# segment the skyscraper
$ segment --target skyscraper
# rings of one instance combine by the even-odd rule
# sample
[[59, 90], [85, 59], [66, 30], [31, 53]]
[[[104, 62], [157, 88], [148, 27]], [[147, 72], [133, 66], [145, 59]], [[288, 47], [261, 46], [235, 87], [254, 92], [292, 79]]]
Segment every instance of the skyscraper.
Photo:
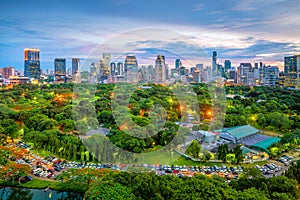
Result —
[[275, 86], [276, 81], [278, 81], [279, 77], [279, 70], [277, 66], [267, 66], [269, 67], [265, 67], [265, 71], [264, 84], [268, 86]]
[[165, 73], [165, 76], [167, 77], [165, 77], [167, 81], [169, 78], [169, 68], [168, 64], [165, 64], [165, 71], [164, 69]]
[[147, 69], [148, 71], [148, 79], [149, 81], [153, 81], [154, 74], [154, 70], [153, 65], [149, 65]]
[[72, 75], [74, 75], [78, 73], [79, 73], [80, 67], [80, 59], [78, 58], [72, 58]]
[[100, 62], [99, 71], [97, 71], [97, 80], [101, 82], [103, 82], [108, 79], [108, 77], [110, 73], [110, 64], [106, 63], [108, 62], [108, 58], [107, 60], [103, 58], [104, 59], [100, 59]]
[[231, 68], [231, 61], [229, 60], [225, 60], [224, 65], [226, 71], [228, 72]]
[[249, 85], [247, 84], [252, 85], [254, 81], [254, 76], [251, 63], [240, 63], [240, 65], [238, 69], [238, 83], [240, 84], [247, 85]]
[[26, 76], [30, 78], [31, 79], [39, 79], [40, 77], [40, 51], [39, 49], [31, 48], [25, 48], [24, 51], [24, 76]]
[[265, 65], [264, 67], [262, 62], [260, 62], [259, 67], [259, 84], [262, 85], [264, 84], [264, 75], [265, 69], [264, 71]]
[[116, 73], [116, 63], [115, 62], [111, 62], [110, 65], [110, 73], [111, 75], [115, 75]]
[[300, 87], [300, 66], [300, 55], [296, 55], [292, 56], [286, 57], [284, 59], [284, 71], [286, 79], [286, 86], [293, 87]]
[[107, 67], [109, 69], [111, 61], [111, 57], [109, 53], [103, 53], [103, 56], [104, 62], [106, 66], [104, 67]]
[[55, 58], [54, 63], [54, 68], [55, 82], [65, 82], [66, 80], [66, 59], [62, 58]]
[[217, 75], [217, 52], [215, 51], [213, 51], [212, 62], [212, 77], [216, 77]]
[[138, 65], [137, 60], [135, 55], [127, 55], [125, 59], [125, 65], [124, 63], [125, 73], [125, 81], [128, 82], [137, 82], [138, 80], [138, 75], [137, 77], [138, 71]]
[[175, 69], [179, 71], [179, 70], [182, 65], [181, 60], [180, 59], [176, 59], [175, 64]]
[[124, 70], [123, 63], [122, 62], [118, 62], [117, 65], [117, 69], [118, 75], [124, 75]]
[[165, 83], [166, 79], [165, 66], [166, 65], [165, 62], [165, 57], [161, 55], [158, 55], [155, 63], [155, 70], [154, 68], [155, 74], [154, 72], [155, 76], [155, 82], [158, 83]]
[[237, 83], [237, 72], [235, 67], [232, 67], [229, 72], [229, 79], [232, 81], [230, 82]]

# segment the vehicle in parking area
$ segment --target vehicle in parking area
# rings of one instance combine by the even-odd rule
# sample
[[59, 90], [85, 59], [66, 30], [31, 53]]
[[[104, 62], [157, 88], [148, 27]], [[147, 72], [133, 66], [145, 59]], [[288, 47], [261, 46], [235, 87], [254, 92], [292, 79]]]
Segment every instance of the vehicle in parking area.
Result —
[[60, 172], [62, 169], [58, 167], [55, 167], [54, 170]]
[[53, 173], [49, 173], [47, 176], [47, 178], [51, 178], [53, 175]]

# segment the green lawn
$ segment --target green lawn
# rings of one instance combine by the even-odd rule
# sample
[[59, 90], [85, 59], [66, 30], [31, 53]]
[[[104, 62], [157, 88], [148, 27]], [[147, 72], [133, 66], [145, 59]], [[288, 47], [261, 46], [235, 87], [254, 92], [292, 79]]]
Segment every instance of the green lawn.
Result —
[[47, 188], [48, 186], [52, 188], [56, 188], [55, 185], [56, 187], [56, 182], [52, 182], [44, 180], [36, 179], [34, 178], [33, 180], [23, 184], [20, 184], [21, 187], [28, 188], [43, 189]]
[[39, 150], [35, 149], [30, 151], [34, 152], [33, 153], [43, 157], [52, 156], [54, 156], [59, 157], [55, 155], [49, 151], [45, 150]]
[[144, 158], [144, 163], [151, 164], [160, 164], [164, 165], [165, 164], [171, 165], [175, 165], [198, 166], [207, 166], [220, 165], [220, 163], [211, 163], [207, 162], [207, 163], [202, 162], [198, 162], [190, 160], [174, 152], [173, 157], [173, 163], [172, 160], [171, 155], [169, 155], [165, 153], [158, 153], [146, 155]]

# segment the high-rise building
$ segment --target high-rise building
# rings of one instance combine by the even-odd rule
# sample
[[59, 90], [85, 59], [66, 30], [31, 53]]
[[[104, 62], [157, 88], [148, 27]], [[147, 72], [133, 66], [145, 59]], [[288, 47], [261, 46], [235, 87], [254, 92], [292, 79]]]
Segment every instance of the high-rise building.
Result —
[[31, 79], [39, 79], [40, 77], [40, 51], [39, 49], [31, 48], [25, 48], [24, 51], [24, 76], [28, 77]]
[[300, 55], [295, 55], [293, 56], [285, 57], [284, 60], [284, 70], [286, 81], [286, 86], [291, 87], [300, 87]]
[[55, 82], [66, 82], [66, 59], [62, 58], [55, 58], [54, 63], [54, 68]]
[[154, 69], [153, 65], [148, 65], [148, 79], [151, 83], [153, 81], [154, 73]]
[[161, 55], [158, 55], [156, 60], [155, 63], [155, 70], [154, 68], [155, 74], [155, 82], [158, 83], [165, 83], [166, 79], [165, 66], [166, 65], [165, 62], [165, 57]]
[[238, 78], [238, 84], [247, 85], [252, 85], [254, 81], [254, 76], [251, 63], [240, 63], [240, 66], [239, 66], [237, 74]]
[[224, 69], [222, 65], [221, 64], [217, 64], [217, 76], [223, 77], [224, 75], [225, 70]]
[[97, 71], [97, 67], [98, 63], [92, 62], [90, 66], [90, 74], [93, 74], [91, 75], [96, 76]]
[[229, 79], [230, 79], [232, 83], [237, 83], [237, 72], [235, 67], [231, 67], [230, 71], [229, 72]]
[[176, 59], [175, 64], [175, 69], [179, 71], [180, 67], [181, 69], [182, 64], [180, 59]]
[[125, 81], [128, 82], [137, 82], [138, 80], [138, 75], [137, 77], [138, 71], [138, 65], [137, 60], [135, 55], [127, 55], [125, 59], [125, 65], [124, 63], [125, 73]]
[[269, 67], [265, 67], [265, 71], [264, 84], [268, 86], [275, 86], [275, 85], [279, 78], [279, 68], [276, 66], [267, 66]]
[[99, 72], [97, 69], [97, 80], [101, 82], [104, 82], [104, 80], [107, 80], [110, 73], [110, 64], [107, 65], [108, 60], [104, 59], [100, 59], [100, 61]]
[[103, 56], [104, 62], [107, 68], [109, 69], [111, 61], [111, 57], [109, 53], [103, 53]]
[[224, 64], [225, 70], [226, 71], [228, 72], [231, 68], [231, 61], [229, 60], [225, 60]]
[[148, 70], [146, 67], [146, 66], [143, 65], [138, 71], [139, 71], [139, 83], [145, 83], [149, 81]]
[[123, 63], [122, 62], [118, 62], [117, 65], [117, 74], [120, 75], [124, 75], [124, 70]]
[[80, 69], [80, 58], [72, 58], [72, 75], [78, 74]]
[[260, 62], [259, 69], [259, 84], [262, 85], [264, 84], [264, 75], [265, 69], [264, 71], [265, 65], [264, 67], [262, 62]]
[[110, 65], [110, 74], [112, 75], [116, 75], [116, 63], [115, 62], [111, 62]]
[[169, 68], [168, 64], [165, 64], [165, 68], [164, 72], [165, 70], [165, 76], [167, 81], [169, 78]]
[[260, 73], [259, 75], [259, 69], [255, 67], [254, 67], [253, 71], [254, 77], [254, 84], [257, 84], [255, 85], [259, 84], [259, 82], [260, 78], [259, 80], [260, 76], [259, 77]]
[[212, 77], [216, 77], [217, 75], [217, 52], [215, 51], [213, 51], [212, 62]]
[[172, 72], [170, 72], [171, 78], [175, 78], [178, 77], [179, 73], [179, 71], [173, 68], [174, 69], [169, 70]]
[[199, 83], [201, 82], [201, 78], [199, 69], [196, 67], [192, 70], [192, 69], [191, 67], [191, 72], [193, 79], [194, 82]]

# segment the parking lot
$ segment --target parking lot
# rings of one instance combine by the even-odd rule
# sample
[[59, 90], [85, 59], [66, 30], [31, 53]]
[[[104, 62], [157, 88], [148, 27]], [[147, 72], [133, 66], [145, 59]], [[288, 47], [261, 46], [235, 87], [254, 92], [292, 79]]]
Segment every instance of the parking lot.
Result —
[[[37, 155], [31, 153], [28, 144], [21, 142], [19, 142], [15, 145], [23, 149], [27, 149], [28, 153], [21, 159], [17, 159], [15, 163], [23, 164], [27, 164], [31, 166], [32, 170], [32, 175], [39, 178], [48, 179], [54, 179], [62, 172], [68, 169], [78, 169], [87, 168], [100, 169], [123, 170], [128, 170], [129, 167], [141, 168], [145, 171], [153, 172], [160, 176], [165, 175], [172, 175], [180, 177], [188, 176], [189, 177], [194, 176], [194, 174], [201, 174], [209, 176], [216, 175], [227, 179], [228, 180], [233, 179], [237, 179], [244, 170], [242, 166], [234, 166], [228, 167], [224, 164], [220, 165], [208, 166], [192, 166], [164, 165], [155, 165], [141, 164], [137, 165], [125, 164], [108, 164], [86, 163], [71, 161], [62, 160], [53, 156], [49, 156], [44, 158]], [[255, 167], [261, 171], [266, 177], [270, 177], [280, 175], [286, 170], [288, 166], [292, 161], [293, 157], [288, 155], [284, 155], [276, 161], [269, 160], [268, 164], [262, 166], [256, 165]]]

